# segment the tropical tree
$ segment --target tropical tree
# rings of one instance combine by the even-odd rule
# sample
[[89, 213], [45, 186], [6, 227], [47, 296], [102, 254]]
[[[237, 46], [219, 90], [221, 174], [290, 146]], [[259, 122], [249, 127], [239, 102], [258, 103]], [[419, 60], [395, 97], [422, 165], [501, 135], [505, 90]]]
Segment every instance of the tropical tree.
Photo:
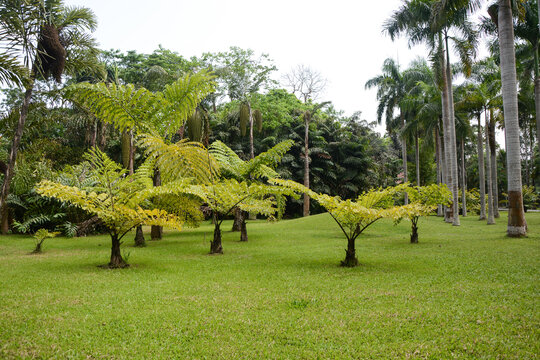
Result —
[[502, 92], [506, 138], [508, 189], [508, 216], [507, 235], [514, 237], [525, 236], [527, 232], [527, 225], [524, 214], [521, 172], [520, 139], [520, 133], [518, 117], [517, 77], [516, 72], [513, 20], [512, 15], [511, 0], [498, 0], [498, 32], [500, 52], [500, 60], [502, 87]]
[[[2, 77], [14, 80], [24, 72], [27, 76], [24, 85], [25, 91], [12, 141], [11, 149], [0, 196], [1, 228], [3, 235], [9, 231], [7, 201], [13, 176], [15, 164], [29, 109], [36, 80], [41, 79], [48, 80], [51, 76], [60, 84], [64, 71], [71, 74], [86, 68], [96, 68], [96, 59], [97, 51], [94, 40], [86, 32], [95, 30], [96, 22], [95, 17], [91, 10], [81, 7], [65, 7], [61, 0], [11, 0], [3, 3], [0, 9], [0, 31], [2, 35], [2, 47], [10, 49], [10, 53], [4, 53], [0, 67], [4, 68]], [[16, 59], [23, 59], [23, 65], [15, 64]]]
[[153, 162], [148, 162], [138, 168], [134, 174], [126, 175], [126, 170], [106, 156], [103, 152], [96, 148], [89, 151], [85, 158], [92, 166], [92, 170], [89, 175], [94, 178], [95, 184], [86, 188], [79, 188], [75, 186], [69, 186], [47, 180], [43, 180], [37, 187], [37, 191], [44, 196], [57, 199], [74, 205], [101, 219], [110, 234], [112, 243], [110, 260], [107, 266], [111, 268], [122, 268], [128, 266], [120, 251], [123, 237], [130, 231], [140, 225], [153, 225], [168, 226], [180, 229], [182, 222], [177, 216], [160, 209], [143, 209], [145, 202], [158, 194], [167, 193], [177, 189], [183, 184], [177, 183], [168, 187], [153, 187], [152, 181], [153, 169]]

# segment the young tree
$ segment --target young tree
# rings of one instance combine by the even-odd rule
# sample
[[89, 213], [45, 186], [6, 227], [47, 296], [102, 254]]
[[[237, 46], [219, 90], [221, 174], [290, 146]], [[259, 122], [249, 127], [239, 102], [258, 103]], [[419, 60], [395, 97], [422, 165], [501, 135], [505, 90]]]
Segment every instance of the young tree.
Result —
[[401, 213], [397, 218], [405, 218], [411, 221], [411, 230], [410, 243], [418, 243], [418, 222], [421, 217], [430, 215], [436, 209], [439, 204], [448, 205], [452, 202], [452, 195], [445, 184], [433, 184], [428, 186], [418, 187], [408, 187], [404, 190], [409, 194], [410, 204], [398, 208]]
[[182, 222], [178, 217], [163, 210], [157, 209], [143, 209], [143, 205], [146, 201], [159, 194], [167, 193], [177, 188], [179, 184], [168, 187], [153, 187], [152, 181], [153, 169], [153, 162], [148, 162], [139, 168], [134, 174], [126, 176], [126, 170], [110, 159], [102, 152], [96, 148], [87, 152], [86, 159], [92, 166], [91, 176], [95, 179], [95, 185], [83, 189], [73, 186], [68, 186], [47, 180], [42, 181], [37, 188], [38, 193], [44, 196], [57, 199], [76, 206], [101, 219], [110, 234], [112, 243], [110, 260], [107, 266], [111, 268], [123, 268], [128, 266], [120, 251], [123, 237], [131, 230], [140, 225], [152, 225], [169, 226], [180, 230]]
[[37, 230], [34, 235], [35, 242], [36, 246], [34, 250], [33, 249], [32, 254], [37, 254], [42, 253], [42, 246], [46, 238], [52, 238], [61, 233], [57, 232], [50, 232], [46, 229], [41, 229]]

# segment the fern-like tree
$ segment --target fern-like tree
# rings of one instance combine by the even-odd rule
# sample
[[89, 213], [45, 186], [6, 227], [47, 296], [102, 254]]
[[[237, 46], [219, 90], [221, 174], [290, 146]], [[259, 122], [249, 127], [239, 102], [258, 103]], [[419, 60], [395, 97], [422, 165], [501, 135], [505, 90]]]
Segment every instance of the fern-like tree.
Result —
[[143, 208], [147, 201], [158, 194], [170, 191], [160, 187], [153, 187], [152, 181], [153, 169], [153, 162], [147, 162], [131, 175], [126, 175], [127, 171], [110, 159], [102, 152], [95, 147], [87, 153], [85, 157], [92, 166], [91, 176], [95, 179], [94, 185], [84, 188], [69, 186], [47, 180], [42, 181], [37, 187], [37, 191], [44, 196], [57, 199], [78, 207], [99, 218], [107, 229], [111, 237], [111, 253], [110, 260], [107, 266], [111, 268], [123, 268], [128, 266], [120, 251], [123, 237], [134, 228], [141, 225], [154, 225], [167, 226], [180, 229], [182, 222], [180, 218], [163, 210]]
[[41, 79], [48, 80], [51, 76], [60, 83], [64, 72], [73, 73], [85, 69], [97, 69], [97, 51], [94, 40], [90, 37], [87, 31], [93, 31], [96, 25], [95, 17], [91, 10], [81, 7], [65, 7], [61, 0], [10, 0], [3, 2], [0, 8], [0, 24], [1, 46], [8, 50], [0, 56], [0, 77], [15, 82], [23, 76], [22, 81], [25, 91], [17, 124], [14, 133], [7, 167], [0, 197], [1, 230], [4, 235], [9, 231], [7, 200], [9, 194], [18, 152], [22, 138], [36, 80]]
[[439, 204], [448, 205], [452, 203], [452, 195], [445, 184], [433, 184], [428, 186], [416, 187], [407, 187], [405, 190], [409, 196], [410, 204], [398, 208], [402, 215], [397, 216], [398, 219], [405, 218], [411, 221], [411, 228], [410, 243], [418, 243], [418, 224], [420, 217], [427, 216], [433, 213]]
[[377, 221], [384, 218], [388, 218], [397, 221], [403, 216], [402, 206], [394, 206], [394, 196], [402, 192], [409, 184], [401, 184], [397, 186], [384, 189], [373, 189], [363, 193], [354, 200], [344, 200], [337, 196], [330, 196], [326, 194], [318, 194], [293, 181], [289, 180], [273, 179], [272, 183], [288, 188], [298, 193], [303, 193], [308, 192], [311, 197], [324, 207], [336, 222], [347, 239], [347, 246], [345, 259], [340, 264], [345, 267], [354, 267], [359, 264], [356, 254], [355, 241], [365, 230]]
[[[227, 179], [214, 184], [204, 185], [195, 185], [184, 191], [188, 194], [194, 195], [198, 197], [212, 210], [214, 226], [214, 234], [210, 249], [210, 254], [219, 254], [223, 253], [221, 228], [222, 221], [237, 207], [244, 211], [271, 217], [275, 215], [278, 209], [278, 202], [284, 194], [292, 194], [283, 188], [255, 183], [239, 182], [233, 179]], [[241, 231], [241, 241], [247, 241], [247, 231], [244, 221]]]
[[[219, 165], [221, 177], [227, 179], [235, 179], [239, 181], [256, 182], [263, 182], [268, 179], [278, 177], [278, 173], [274, 170], [283, 157], [293, 144], [293, 140], [286, 140], [279, 143], [267, 151], [262, 153], [247, 161], [242, 160], [235, 152], [221, 141], [215, 141], [209, 148], [209, 152]], [[241, 231], [246, 228], [245, 220], [245, 213], [238, 207], [233, 210], [234, 214], [234, 221], [232, 231]], [[241, 240], [247, 240], [247, 233], [241, 236]]]

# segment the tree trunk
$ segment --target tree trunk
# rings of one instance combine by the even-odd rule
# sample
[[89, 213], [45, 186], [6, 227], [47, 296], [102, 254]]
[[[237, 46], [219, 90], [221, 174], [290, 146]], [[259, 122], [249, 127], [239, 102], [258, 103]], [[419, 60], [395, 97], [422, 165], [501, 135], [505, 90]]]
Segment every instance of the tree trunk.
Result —
[[[403, 173], [403, 181], [404, 183], [408, 182], [408, 178], [407, 159], [407, 147], [406, 140], [404, 135], [402, 135], [402, 151]], [[404, 113], [400, 110], [401, 126], [403, 130], [405, 126], [405, 120], [403, 114]], [[404, 196], [404, 204], [407, 205], [408, 203], [408, 195], [405, 191]]]
[[[449, 98], [447, 82], [448, 83], [446, 68], [447, 67], [446, 60], [442, 53], [440, 59], [442, 66], [441, 72], [442, 92], [442, 108], [443, 130], [443, 145], [444, 171], [443, 169], [444, 181], [451, 192], [452, 190], [452, 177], [449, 152], [451, 139], [449, 127], [449, 119], [450, 115], [449, 110]], [[445, 206], [445, 222], [449, 223], [453, 223], [453, 205]], [[439, 35], [440, 46], [442, 47], [442, 34]]]
[[[152, 241], [161, 240], [163, 235], [163, 227], [161, 226], [152, 225], [151, 228], [151, 239]], [[155, 169], [154, 167], [153, 185], [156, 186], [161, 186], [161, 178], [159, 169], [156, 167]]]
[[3, 235], [7, 234], [9, 230], [9, 210], [7, 204], [7, 198], [10, 192], [10, 188], [14, 173], [14, 169], [20, 144], [25, 124], [27, 117], [34, 84], [34, 74], [25, 92], [23, 103], [21, 107], [20, 114], [13, 139], [7, 168], [5, 174], [0, 197], [0, 211], [1, 231]]
[[245, 220], [241, 222], [241, 232], [240, 241], [245, 242], [243, 241], [247, 242], [248, 240], [247, 228]]
[[250, 158], [253, 159], [254, 157], [254, 144], [253, 125], [253, 116], [251, 106], [252, 105], [248, 102], [249, 115], [250, 131]]
[[527, 226], [524, 214], [521, 177], [520, 140], [520, 132], [518, 120], [517, 83], [515, 56], [513, 20], [510, 0], [499, 0], [498, 21], [498, 31], [499, 37], [502, 91], [506, 137], [507, 163], [508, 189], [508, 216], [507, 235], [514, 237], [525, 236], [527, 232]]
[[420, 186], [420, 168], [419, 149], [419, 144], [418, 129], [416, 129], [415, 134], [415, 156], [416, 176], [416, 185], [419, 186]]
[[463, 139], [462, 138], [461, 145], [461, 172], [462, 194], [462, 214], [465, 218], [467, 215], [467, 206], [466, 195], [467, 185], [466, 178], [465, 163], [465, 159], [464, 144], [465, 140]]
[[449, 147], [447, 153], [449, 157], [449, 171], [451, 174], [451, 190], [453, 197], [453, 226], [460, 226], [459, 211], [459, 200], [458, 177], [457, 150], [455, 128], [454, 106], [453, 102], [452, 73], [449, 53], [448, 36], [445, 36], [446, 56], [446, 66], [448, 101], [448, 105], [449, 113], [448, 111]]
[[113, 234], [115, 235], [111, 235], [112, 244], [110, 261], [108, 265], [108, 267], [113, 269], [116, 268], [124, 268], [129, 266], [125, 261], [122, 256], [121, 254], [120, 247], [121, 244], [117, 234]]
[[485, 174], [484, 155], [483, 142], [481, 120], [481, 116], [479, 112], [478, 117], [477, 145], [478, 158], [479, 178], [480, 204], [479, 220], [486, 220], [485, 207]]
[[221, 254], [223, 253], [222, 242], [220, 226], [219, 222], [216, 218], [215, 223], [214, 234], [213, 241], [211, 241], [210, 255], [211, 254]]
[[341, 262], [341, 266], [346, 267], [354, 267], [358, 265], [358, 259], [356, 258], [355, 251], [355, 239], [348, 239], [348, 246], [346, 251], [346, 255], [345, 259]]
[[101, 225], [102, 223], [101, 218], [100, 220], [98, 216], [94, 216], [84, 221], [79, 224], [78, 223], [76, 234], [77, 237], [85, 236], [87, 235], [94, 230], [97, 225]]
[[32, 252], [32, 254], [37, 254], [42, 253], [42, 244], [43, 242], [41, 241], [37, 243], [36, 242], [36, 246], [35, 248]]
[[[539, 152], [540, 152], [540, 77], [536, 77], [535, 80], [535, 97], [536, 119], [536, 136], [537, 144]], [[539, 8], [540, 6], [540, 1], [539, 3]]]
[[488, 197], [488, 211], [487, 224], [491, 225], [495, 224], [493, 208], [493, 195], [491, 173], [491, 156], [489, 140], [489, 126], [488, 113], [486, 110], [485, 115], [485, 128], [486, 134], [485, 138], [486, 144], [486, 159], [487, 179], [487, 183], [488, 187], [487, 191]]
[[418, 242], [418, 228], [417, 226], [418, 218], [411, 220], [411, 230], [410, 243], [417, 244]]
[[142, 225], [138, 225], [136, 229], [136, 235], [134, 241], [135, 242], [134, 246], [137, 247], [145, 247], [146, 245], [146, 244], [143, 231], [142, 229]]
[[[309, 134], [310, 112], [306, 111], [304, 114], [305, 123], [304, 154], [304, 186], [309, 189], [310, 185], [309, 176]], [[310, 216], [310, 198], [308, 194], [304, 192], [303, 197], [303, 216]]]
[[233, 211], [234, 219], [232, 229], [231, 231], [236, 232], [241, 230], [241, 225], [243, 221], [245, 221], [243, 212], [239, 207], [235, 207]]
[[[438, 125], [434, 130], [435, 146], [436, 154], [436, 159], [437, 179], [437, 183], [439, 186], [442, 182], [442, 175], [441, 162], [440, 153], [441, 155], [440, 148], [440, 144], [438, 130]], [[443, 208], [441, 204], [437, 204], [437, 216], [442, 218], [443, 214]]]
[[499, 218], [500, 216], [498, 206], [499, 208], [498, 191], [498, 185], [497, 166], [496, 145], [495, 126], [495, 122], [493, 114], [493, 109], [490, 109], [490, 122], [489, 137], [490, 145], [491, 167], [492, 187], [493, 203], [494, 217]]

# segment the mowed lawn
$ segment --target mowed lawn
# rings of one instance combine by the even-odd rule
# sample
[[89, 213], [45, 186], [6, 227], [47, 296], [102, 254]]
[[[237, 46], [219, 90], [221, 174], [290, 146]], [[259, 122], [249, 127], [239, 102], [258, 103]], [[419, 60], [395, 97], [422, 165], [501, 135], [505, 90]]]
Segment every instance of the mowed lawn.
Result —
[[[239, 243], [239, 233], [224, 232], [224, 256], [207, 256], [212, 229], [210, 224], [180, 232], [167, 232], [163, 240], [149, 243], [147, 248], [133, 248], [131, 236], [123, 246], [132, 267], [121, 270], [105, 270], [97, 266], [108, 261], [111, 240], [106, 236], [79, 238], [58, 238], [46, 240], [43, 255], [28, 255], [33, 247], [33, 238], [18, 236], [0, 237], [0, 358], [117, 359], [199, 359], [266, 358], [285, 359], [432, 358], [534, 359], [540, 357], [540, 213], [528, 213], [529, 237], [519, 239], [505, 238], [506, 213], [502, 213], [495, 226], [487, 226], [475, 216], [463, 218], [461, 227], [452, 227], [436, 217], [420, 220], [420, 244], [409, 245], [409, 222], [397, 225], [384, 221], [377, 223], [357, 239], [357, 254], [362, 265], [354, 269], [338, 267], [345, 254], [346, 241], [328, 214], [274, 223], [260, 221], [248, 223], [249, 243]], [[229, 230], [232, 223], [226, 222], [222, 228]]]

